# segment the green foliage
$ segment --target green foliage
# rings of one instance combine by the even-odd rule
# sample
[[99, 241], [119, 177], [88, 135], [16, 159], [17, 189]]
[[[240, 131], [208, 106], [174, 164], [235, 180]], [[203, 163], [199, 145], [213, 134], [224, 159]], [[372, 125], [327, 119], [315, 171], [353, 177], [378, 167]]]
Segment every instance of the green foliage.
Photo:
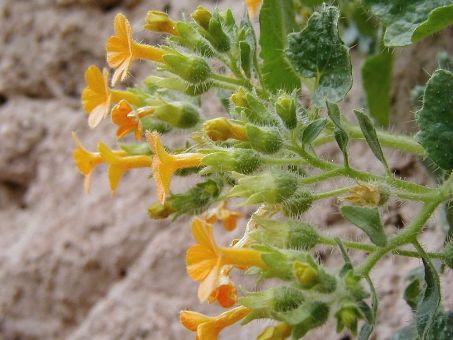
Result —
[[285, 57], [284, 50], [287, 46], [287, 35], [298, 29], [295, 21], [292, 0], [264, 0], [262, 6], [260, 13], [260, 37], [259, 42], [261, 49], [261, 57], [263, 61], [262, 69], [264, 81], [264, 86], [270, 90], [275, 92], [280, 89], [291, 91], [300, 87], [300, 80]]
[[423, 99], [423, 106], [421, 110], [416, 113], [416, 119], [420, 129], [416, 137], [426, 150], [429, 156], [437, 165], [443, 169], [448, 170], [453, 168], [453, 154], [450, 147], [453, 143], [453, 73], [446, 70], [437, 70], [431, 77], [427, 84]]
[[390, 114], [390, 98], [392, 81], [393, 59], [393, 55], [392, 51], [385, 50], [378, 54], [367, 57], [362, 67], [362, 79], [368, 108], [371, 114], [381, 126], [388, 126]]
[[349, 91], [352, 85], [352, 78], [351, 63], [348, 48], [344, 45], [339, 36], [338, 27], [339, 12], [337, 8], [332, 6], [323, 6], [311, 16], [305, 28], [300, 32], [288, 34], [288, 47], [286, 54], [297, 72], [304, 78], [315, 78], [315, 86], [312, 100], [315, 105], [320, 106], [324, 105], [325, 101], [337, 102], [344, 98]]
[[309, 144], [311, 144], [319, 135], [324, 129], [327, 123], [327, 119], [325, 118], [320, 118], [316, 120], [315, 120], [306, 126], [302, 132], [301, 139], [301, 140], [304, 145]]
[[384, 247], [388, 243], [385, 235], [383, 226], [380, 219], [379, 211], [375, 208], [370, 208], [354, 206], [342, 206], [340, 210], [342, 215], [346, 219], [350, 222], [358, 227], [366, 233], [372, 242], [378, 246]]
[[417, 41], [429, 35], [439, 31], [453, 23], [453, 6], [450, 0], [391, 0], [363, 0], [364, 4], [370, 8], [372, 13], [376, 16], [387, 26], [384, 36], [384, 42], [386, 46], [405, 46]]

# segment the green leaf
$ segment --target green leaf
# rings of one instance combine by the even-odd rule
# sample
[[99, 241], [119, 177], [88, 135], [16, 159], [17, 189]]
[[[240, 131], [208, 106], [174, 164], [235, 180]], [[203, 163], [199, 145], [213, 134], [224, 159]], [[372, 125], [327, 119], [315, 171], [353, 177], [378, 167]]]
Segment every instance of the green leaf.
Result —
[[453, 12], [451, 0], [363, 0], [364, 4], [370, 8], [372, 13], [376, 16], [387, 26], [384, 36], [384, 42], [386, 46], [403, 46], [408, 45], [445, 28], [453, 23]]
[[284, 52], [287, 45], [287, 35], [297, 29], [294, 14], [293, 4], [292, 0], [264, 0], [260, 12], [260, 37], [259, 42], [261, 47], [261, 51], [260, 55], [263, 61], [262, 71], [264, 80], [264, 86], [272, 91], [276, 91], [280, 89], [291, 91], [300, 87], [300, 80], [285, 57]]
[[366, 279], [370, 287], [372, 304], [372, 308], [367, 314], [366, 310], [361, 309], [366, 318], [366, 320], [359, 333], [358, 340], [368, 340], [372, 333], [373, 332], [376, 321], [377, 312], [378, 308], [378, 302], [377, 293], [370, 277], [367, 274]]
[[403, 328], [393, 335], [392, 340], [414, 340], [418, 339], [418, 335], [417, 330], [414, 324], [410, 324], [409, 326]]
[[446, 70], [437, 70], [427, 83], [423, 99], [423, 106], [421, 110], [416, 113], [416, 119], [420, 129], [416, 136], [418, 140], [426, 150], [428, 155], [437, 165], [443, 169], [448, 170], [453, 168], [453, 154], [450, 149], [453, 144], [453, 73]]
[[439, 219], [440, 217], [440, 221], [442, 228], [446, 235], [446, 239], [449, 240], [453, 237], [453, 202], [449, 200], [449, 202], [444, 203], [441, 205], [440, 214]]
[[[426, 340], [446, 340], [453, 339], [453, 310], [448, 312], [438, 312], [435, 318], [435, 322]], [[414, 323], [411, 323], [409, 326], [405, 327], [392, 336], [392, 340], [414, 340], [419, 339], [416, 327]]]
[[381, 222], [379, 213], [376, 208], [370, 208], [354, 206], [342, 206], [340, 209], [342, 216], [350, 222], [358, 227], [366, 233], [372, 242], [378, 246], [383, 247], [387, 244], [387, 240], [382, 223]]
[[307, 144], [311, 144], [319, 135], [323, 130], [325, 127], [327, 123], [327, 119], [325, 118], [321, 118], [312, 122], [306, 126], [302, 133], [301, 139], [303, 144], [305, 145]]
[[387, 50], [378, 54], [367, 57], [362, 67], [362, 76], [363, 86], [365, 91], [367, 104], [371, 115], [375, 118], [378, 123], [383, 126], [388, 126], [390, 113], [390, 99], [392, 79], [393, 59], [392, 51]]
[[440, 282], [438, 274], [434, 266], [429, 257], [419, 243], [414, 241], [414, 246], [422, 258], [425, 270], [424, 279], [426, 283], [426, 288], [423, 296], [416, 309], [415, 315], [417, 331], [421, 339], [426, 339], [430, 333], [430, 330], [436, 320], [436, 316], [440, 303], [441, 299]]
[[347, 133], [343, 127], [341, 123], [341, 114], [337, 104], [332, 104], [334, 103], [327, 102], [328, 115], [335, 125], [334, 134], [335, 139], [343, 155], [345, 166], [349, 168], [349, 163], [347, 146], [349, 141], [349, 137]]
[[375, 128], [372, 123], [370, 118], [364, 113], [355, 109], [354, 112], [359, 122], [360, 127], [365, 138], [370, 148], [376, 157], [384, 166], [387, 172], [387, 173], [391, 173], [390, 172], [387, 161], [384, 155], [379, 141], [377, 135]]
[[338, 27], [339, 12], [336, 7], [324, 5], [310, 17], [305, 28], [299, 32], [288, 34], [288, 47], [286, 54], [297, 72], [304, 78], [314, 78], [315, 82], [315, 88], [312, 99], [314, 104], [321, 107], [327, 100], [334, 103], [339, 101], [344, 98], [349, 91], [352, 85], [352, 74], [350, 57], [348, 48], [344, 45], [339, 36]]

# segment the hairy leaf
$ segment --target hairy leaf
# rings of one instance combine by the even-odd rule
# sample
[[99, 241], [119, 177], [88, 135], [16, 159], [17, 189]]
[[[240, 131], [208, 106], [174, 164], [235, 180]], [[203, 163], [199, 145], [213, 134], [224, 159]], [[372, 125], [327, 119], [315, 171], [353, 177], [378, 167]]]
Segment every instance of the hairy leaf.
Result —
[[342, 206], [340, 210], [343, 217], [353, 224], [355, 225], [365, 232], [373, 243], [379, 246], [383, 247], [387, 244], [387, 240], [382, 223], [381, 222], [378, 210], [374, 208], [370, 208], [354, 206]]
[[338, 25], [339, 13], [338, 9], [332, 6], [323, 6], [310, 17], [305, 28], [299, 32], [289, 34], [288, 39], [288, 47], [286, 54], [297, 72], [304, 78], [315, 78], [315, 88], [312, 99], [314, 104], [321, 107], [327, 100], [334, 103], [339, 101], [344, 98], [349, 91], [352, 85], [352, 76], [350, 56], [348, 48], [344, 45], [339, 36], [338, 29]]
[[372, 13], [380, 19], [387, 27], [384, 36], [384, 42], [386, 46], [405, 46], [417, 41], [429, 35], [439, 31], [453, 23], [453, 6], [450, 0], [363, 0], [364, 4], [370, 8]]
[[303, 145], [304, 144], [311, 144], [316, 138], [323, 130], [326, 126], [327, 120], [326, 118], [321, 118], [312, 122], [308, 125], [305, 128], [302, 133], [302, 137], [301, 137]]
[[425, 270], [424, 278], [426, 283], [426, 286], [424, 294], [416, 309], [415, 315], [417, 331], [421, 339], [427, 339], [431, 328], [435, 322], [436, 318], [435, 317], [439, 308], [441, 297], [439, 277], [435, 267], [426, 253], [417, 241], [413, 244], [422, 258]]
[[280, 89], [284, 89], [288, 91], [292, 91], [300, 86], [300, 79], [294, 71], [285, 56], [284, 51], [287, 45], [287, 35], [297, 29], [295, 20], [292, 0], [264, 0], [260, 12], [260, 37], [259, 41], [261, 48], [261, 57], [263, 61], [263, 65], [262, 69], [264, 81], [264, 86], [273, 91]]
[[453, 154], [450, 149], [453, 143], [453, 73], [446, 70], [437, 70], [432, 76], [428, 82], [425, 90], [422, 109], [416, 113], [416, 119], [420, 129], [416, 137], [426, 150], [428, 155], [437, 165], [443, 169], [448, 170], [453, 168]]
[[393, 58], [391, 51], [384, 51], [378, 54], [367, 57], [362, 67], [362, 76], [363, 86], [365, 91], [368, 108], [370, 113], [380, 125], [387, 126], [389, 122], [390, 110], [390, 96], [392, 80]]
[[327, 102], [328, 115], [335, 125], [334, 134], [335, 139], [343, 155], [345, 166], [349, 167], [349, 162], [347, 146], [349, 141], [349, 137], [347, 133], [344, 129], [341, 123], [341, 114], [337, 104]]
[[359, 122], [360, 127], [365, 138], [372, 151], [376, 157], [384, 166], [387, 172], [389, 170], [387, 161], [384, 155], [375, 129], [369, 117], [364, 113], [355, 109], [354, 112]]

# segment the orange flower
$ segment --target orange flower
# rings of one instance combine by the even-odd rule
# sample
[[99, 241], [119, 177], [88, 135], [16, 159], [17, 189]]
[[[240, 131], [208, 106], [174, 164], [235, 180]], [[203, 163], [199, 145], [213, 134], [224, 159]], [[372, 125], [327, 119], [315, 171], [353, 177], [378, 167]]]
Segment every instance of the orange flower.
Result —
[[142, 140], [142, 128], [141, 124], [140, 119], [137, 115], [134, 115], [133, 109], [129, 103], [125, 100], [121, 100], [118, 104], [113, 107], [111, 114], [112, 122], [118, 126], [116, 134], [117, 138], [120, 139], [124, 137], [131, 132], [135, 132], [135, 136], [136, 140]]
[[248, 11], [251, 18], [254, 18], [258, 9], [262, 2], [262, 0], [245, 0], [246, 6]]
[[236, 228], [237, 224], [237, 220], [242, 216], [241, 213], [229, 210], [227, 207], [227, 201], [223, 201], [214, 211], [207, 214], [206, 217], [206, 221], [209, 223], [215, 223], [220, 220], [223, 224], [224, 228], [228, 231], [232, 231]]
[[96, 127], [100, 122], [104, 118], [109, 114], [111, 103], [115, 103], [122, 99], [126, 99], [133, 104], [138, 104], [138, 98], [132, 93], [125, 91], [111, 90], [108, 86], [109, 73], [105, 68], [102, 72], [96, 65], [92, 65], [85, 71], [85, 78], [87, 85], [83, 91], [81, 97], [84, 110], [89, 113], [88, 123], [91, 128]]
[[155, 180], [160, 200], [163, 205], [167, 194], [170, 188], [171, 179], [176, 170], [180, 169], [200, 166], [203, 155], [198, 153], [187, 153], [172, 155], [167, 152], [161, 143], [159, 134], [155, 132], [147, 132], [146, 135], [147, 141], [154, 153], [152, 162], [153, 176]]
[[139, 59], [150, 60], [159, 62], [163, 61], [162, 56], [166, 52], [162, 49], [133, 41], [131, 25], [125, 16], [121, 13], [116, 15], [114, 22], [115, 35], [111, 36], [108, 40], [106, 45], [107, 59], [109, 66], [115, 69], [112, 80], [112, 85], [115, 85], [118, 79], [125, 80], [128, 74], [128, 71], [132, 62]]
[[261, 252], [252, 249], [242, 248], [230, 248], [217, 246], [213, 236], [213, 226], [198, 218], [195, 218], [192, 224], [192, 233], [194, 238], [198, 243], [188, 249], [186, 256], [187, 271], [189, 276], [194, 280], [201, 282], [198, 291], [198, 296], [201, 302], [206, 301], [219, 285], [219, 280], [221, 279], [223, 266], [228, 265], [238, 266], [244, 268], [255, 266], [265, 268], [265, 264], [261, 258]]
[[108, 171], [109, 181], [112, 193], [114, 193], [122, 177], [127, 170], [134, 168], [151, 167], [151, 156], [141, 155], [129, 156], [123, 155], [116, 153], [110, 149], [103, 143], [98, 143], [98, 149], [102, 158], [108, 165]]
[[208, 298], [208, 302], [211, 304], [217, 302], [221, 306], [225, 308], [229, 308], [236, 304], [237, 300], [237, 293], [236, 288], [234, 284], [229, 277], [229, 273], [233, 267], [229, 266], [224, 266], [222, 269], [218, 279], [217, 285], [215, 289]]
[[180, 315], [180, 322], [188, 329], [196, 333], [196, 340], [217, 340], [220, 332], [225, 328], [232, 325], [242, 319], [250, 313], [250, 309], [243, 306], [239, 306], [214, 317], [210, 317], [193, 311], [182, 311]]

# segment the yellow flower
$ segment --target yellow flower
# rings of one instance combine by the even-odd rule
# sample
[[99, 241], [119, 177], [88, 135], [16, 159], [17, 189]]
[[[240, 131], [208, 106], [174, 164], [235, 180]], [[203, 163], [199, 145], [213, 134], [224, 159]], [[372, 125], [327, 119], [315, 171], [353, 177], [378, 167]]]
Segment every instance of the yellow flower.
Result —
[[232, 266], [224, 266], [222, 269], [218, 279], [217, 285], [208, 298], [208, 302], [211, 304], [217, 302], [221, 306], [225, 308], [229, 308], [236, 304], [237, 300], [237, 291], [235, 285], [229, 276]]
[[239, 306], [214, 317], [207, 316], [193, 311], [182, 311], [180, 315], [180, 322], [188, 329], [196, 333], [196, 340], [217, 340], [220, 332], [225, 328], [234, 324], [242, 319], [250, 313], [250, 309], [243, 306]]
[[228, 231], [232, 231], [236, 228], [237, 224], [237, 220], [242, 216], [241, 213], [229, 210], [227, 207], [227, 201], [223, 201], [219, 206], [215, 208], [215, 210], [206, 214], [205, 218], [207, 222], [212, 224], [218, 221], [222, 221], [224, 228]]
[[230, 138], [245, 141], [248, 139], [246, 129], [243, 125], [237, 124], [228, 119], [224, 117], [212, 119], [204, 122], [203, 127], [206, 134], [211, 140], [216, 141], [224, 141]]
[[261, 253], [253, 249], [218, 247], [214, 239], [212, 225], [196, 217], [192, 224], [192, 233], [194, 238], [198, 243], [188, 249], [186, 256], [187, 271], [189, 276], [194, 280], [201, 282], [198, 291], [198, 296], [201, 302], [206, 301], [213, 292], [219, 285], [219, 281], [222, 275], [223, 266], [228, 265], [238, 266], [242, 268], [246, 268], [252, 266], [263, 268], [267, 267], [261, 258]]
[[146, 155], [140, 155], [128, 156], [121, 154], [116, 153], [110, 149], [103, 143], [98, 143], [98, 149], [102, 158], [103, 158], [104, 162], [108, 164], [108, 171], [109, 181], [112, 193], [114, 193], [122, 177], [127, 170], [134, 168], [151, 167], [151, 157]]
[[91, 128], [93, 128], [97, 126], [103, 118], [107, 117], [110, 111], [111, 104], [117, 102], [122, 99], [125, 99], [134, 104], [138, 104], [138, 98], [132, 93], [125, 91], [111, 90], [108, 85], [109, 72], [105, 69], [102, 72], [96, 65], [92, 65], [85, 71], [85, 78], [87, 85], [83, 91], [81, 97], [84, 110], [89, 113], [88, 123]]
[[246, 6], [249, 14], [251, 18], [254, 18], [258, 9], [262, 2], [262, 0], [245, 0]]
[[148, 11], [146, 21], [144, 28], [156, 32], [161, 32], [168, 33], [174, 35], [180, 35], [176, 27], [176, 22], [175, 22], [169, 18], [168, 14], [160, 11], [152, 10], [153, 11]]
[[165, 52], [164, 50], [156, 47], [136, 42], [132, 36], [132, 31], [130, 23], [122, 13], [116, 15], [114, 22], [115, 35], [111, 36], [108, 40], [106, 45], [107, 59], [109, 66], [115, 69], [112, 80], [112, 85], [115, 85], [120, 78], [123, 82], [126, 79], [131, 63], [135, 60], [141, 59], [162, 62], [163, 61], [162, 57]]
[[135, 114], [133, 109], [129, 103], [125, 100], [121, 100], [118, 104], [113, 107], [111, 114], [112, 122], [118, 126], [116, 134], [117, 138], [120, 139], [124, 137], [131, 132], [135, 132], [135, 136], [136, 140], [142, 140], [142, 128], [141, 123], [139, 117]]
[[380, 190], [379, 186], [375, 184], [358, 181], [357, 185], [350, 189], [350, 193], [338, 199], [341, 201], [346, 201], [353, 204], [358, 205], [372, 207], [376, 207], [386, 201], [386, 197], [385, 193]]
[[186, 168], [196, 167], [200, 166], [203, 155], [198, 153], [187, 153], [172, 155], [167, 152], [161, 143], [159, 134], [155, 132], [148, 132], [146, 134], [147, 141], [154, 153], [152, 162], [153, 176], [156, 183], [159, 199], [163, 205], [170, 188], [171, 179], [176, 170]]

